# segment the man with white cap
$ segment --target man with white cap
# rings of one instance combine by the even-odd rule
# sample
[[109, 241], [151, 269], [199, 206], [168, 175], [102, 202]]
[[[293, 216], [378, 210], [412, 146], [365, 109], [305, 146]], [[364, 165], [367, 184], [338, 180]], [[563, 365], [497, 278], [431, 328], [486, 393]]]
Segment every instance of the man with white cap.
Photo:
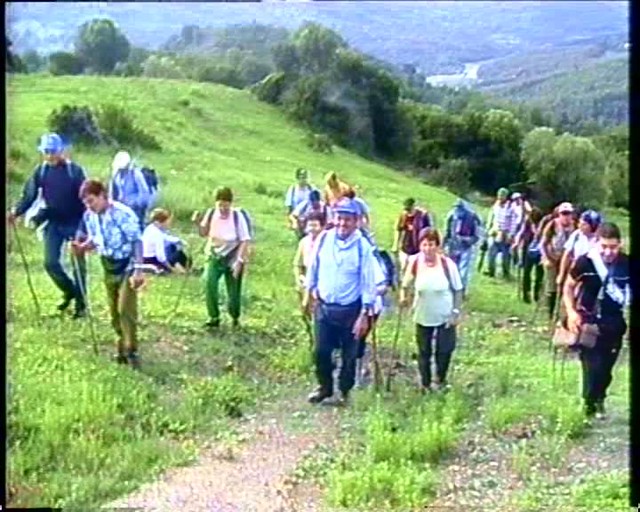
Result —
[[541, 259], [545, 272], [545, 289], [547, 300], [549, 319], [552, 320], [556, 309], [556, 304], [558, 297], [558, 279], [560, 268], [560, 264], [563, 252], [568, 239], [576, 227], [574, 217], [574, 209], [572, 204], [568, 202], [563, 202], [557, 208], [558, 216], [547, 224], [542, 232], [540, 245]]
[[489, 249], [488, 260], [488, 275], [495, 278], [497, 256], [501, 253], [503, 276], [506, 279], [510, 279], [511, 253], [511, 243], [515, 236], [516, 232], [515, 214], [508, 201], [509, 193], [508, 189], [504, 188], [500, 188], [497, 193], [497, 199], [490, 211], [486, 225], [488, 229], [488, 234], [493, 239]]
[[43, 234], [45, 255], [44, 266], [46, 271], [55, 284], [63, 293], [63, 301], [58, 307], [59, 312], [65, 311], [75, 298], [75, 309], [74, 316], [78, 318], [84, 316], [86, 309], [83, 293], [86, 288], [86, 266], [84, 257], [77, 258], [78, 270], [74, 272], [74, 280], [69, 276], [62, 265], [63, 245], [74, 237], [79, 226], [85, 208], [79, 196], [80, 187], [87, 177], [82, 167], [64, 157], [65, 144], [57, 133], [42, 135], [38, 149], [43, 156], [43, 163], [38, 165], [24, 187], [21, 200], [8, 214], [9, 223], [14, 223], [16, 219], [24, 215], [38, 199], [40, 193], [45, 206], [35, 215], [41, 224], [46, 223]]
[[[310, 403], [333, 403], [341, 405], [346, 403], [350, 390], [354, 387], [358, 343], [365, 335], [370, 324], [376, 298], [377, 286], [384, 284], [383, 278], [376, 279], [376, 261], [372, 246], [357, 227], [359, 208], [352, 200], [346, 198], [337, 202], [334, 208], [336, 226], [322, 233], [315, 245], [307, 275], [306, 284], [307, 294], [304, 300], [304, 307], [314, 310], [316, 376], [319, 384], [319, 389], [309, 396]], [[334, 400], [332, 354], [335, 349], [341, 349], [342, 364], [339, 379], [339, 396]]]
[[117, 201], [124, 204], [132, 209], [139, 219], [143, 230], [146, 213], [151, 205], [152, 196], [142, 171], [136, 167], [129, 153], [125, 151], [120, 151], [115, 156], [112, 165], [113, 174], [109, 186], [109, 193], [111, 201]]

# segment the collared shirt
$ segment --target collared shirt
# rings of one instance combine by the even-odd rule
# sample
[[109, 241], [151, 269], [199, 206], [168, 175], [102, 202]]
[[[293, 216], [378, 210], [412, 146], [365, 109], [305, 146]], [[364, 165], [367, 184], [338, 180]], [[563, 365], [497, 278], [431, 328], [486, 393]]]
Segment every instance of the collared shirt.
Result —
[[518, 226], [516, 223], [516, 216], [514, 211], [507, 202], [501, 205], [497, 201], [490, 210], [489, 222], [487, 224], [489, 227], [490, 231], [506, 232], [511, 235], [515, 235]]
[[596, 236], [588, 237], [578, 229], [571, 234], [564, 245], [564, 250], [567, 251], [574, 261], [580, 257], [587, 254], [596, 244], [597, 238]]
[[113, 200], [104, 212], [98, 214], [89, 210], [85, 211], [83, 218], [84, 228], [89, 240], [96, 246], [96, 252], [102, 256], [116, 260], [120, 260], [133, 257], [135, 245], [140, 239], [141, 235], [139, 220], [135, 213], [128, 206]]
[[291, 185], [288, 189], [285, 200], [285, 206], [293, 210], [301, 203], [308, 200], [310, 192], [315, 189], [312, 185], [308, 185], [304, 187], [299, 187], [301, 186], [297, 185]]
[[361, 299], [364, 306], [372, 308], [376, 299], [377, 287], [385, 282], [376, 282], [375, 267], [376, 261], [371, 244], [357, 230], [345, 240], [339, 240], [335, 227], [320, 235], [324, 240], [319, 239], [313, 252], [311, 265], [307, 272], [306, 282], [308, 291], [317, 293], [319, 298], [324, 302], [333, 304], [348, 305]]
[[110, 196], [112, 200], [118, 201], [128, 206], [138, 212], [146, 210], [149, 206], [151, 199], [151, 193], [141, 171], [136, 168], [118, 170], [114, 175], [110, 184]]

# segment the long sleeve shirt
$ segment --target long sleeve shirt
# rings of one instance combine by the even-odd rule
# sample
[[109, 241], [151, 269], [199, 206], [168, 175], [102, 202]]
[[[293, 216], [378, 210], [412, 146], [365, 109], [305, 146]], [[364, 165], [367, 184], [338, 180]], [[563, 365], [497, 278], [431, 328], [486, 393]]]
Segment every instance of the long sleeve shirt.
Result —
[[152, 196], [143, 174], [139, 169], [135, 168], [117, 170], [110, 183], [110, 199], [120, 202], [128, 206], [137, 213], [145, 211], [151, 203]]
[[488, 217], [487, 226], [489, 233], [496, 232], [504, 232], [511, 236], [515, 236], [518, 228], [516, 216], [514, 211], [509, 204], [506, 202], [501, 205], [497, 202], [496, 202], [491, 209]]
[[17, 216], [23, 216], [38, 197], [38, 190], [42, 188], [42, 196], [46, 205], [46, 218], [52, 222], [78, 225], [86, 208], [79, 196], [80, 187], [86, 178], [86, 174], [83, 168], [72, 162], [63, 161], [59, 164], [53, 165], [47, 163], [37, 166], [28, 180], [25, 184], [21, 198], [14, 210]]
[[351, 304], [361, 299], [363, 306], [372, 309], [376, 299], [377, 287], [383, 283], [377, 282], [374, 265], [377, 264], [371, 245], [357, 229], [347, 240], [340, 240], [337, 236], [336, 228], [332, 228], [320, 235], [324, 240], [320, 239], [316, 244], [311, 259], [311, 264], [307, 272], [306, 286], [309, 292], [316, 293], [320, 300], [326, 303], [345, 305]]
[[112, 260], [120, 260], [131, 258], [139, 256], [137, 252], [140, 245], [141, 232], [138, 218], [128, 206], [115, 201], [110, 203], [104, 212], [98, 213], [88, 210], [84, 213], [81, 233], [87, 235], [87, 240], [93, 244], [97, 253]]
[[166, 265], [168, 262], [166, 253], [166, 249], [169, 244], [178, 244], [180, 239], [171, 235], [166, 231], [153, 223], [150, 223], [145, 229], [142, 235], [143, 257], [146, 258], [156, 258], [158, 262]]

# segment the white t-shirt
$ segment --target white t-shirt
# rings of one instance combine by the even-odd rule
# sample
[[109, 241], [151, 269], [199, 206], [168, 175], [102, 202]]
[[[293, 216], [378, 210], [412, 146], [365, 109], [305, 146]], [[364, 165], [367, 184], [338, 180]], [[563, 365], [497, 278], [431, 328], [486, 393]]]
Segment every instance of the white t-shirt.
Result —
[[167, 263], [166, 250], [166, 246], [171, 243], [179, 243], [179, 238], [171, 235], [164, 231], [152, 222], [145, 229], [142, 235], [143, 255], [144, 258], [151, 258], [155, 257], [160, 263]]
[[564, 246], [564, 250], [568, 251], [574, 261], [589, 252], [591, 248], [595, 247], [596, 241], [596, 236], [588, 237], [579, 230], [575, 230], [568, 238]]
[[[209, 223], [208, 240], [205, 251], [206, 255], [214, 254], [220, 257], [225, 257], [231, 253], [243, 242], [250, 241], [250, 237], [248, 227], [245, 219], [241, 212], [232, 209], [226, 218], [222, 218], [218, 209], [214, 209], [210, 222], [206, 214], [201, 223], [201, 227], [206, 228]], [[237, 232], [236, 229], [236, 224], [233, 217], [237, 215]]]
[[[446, 323], [451, 316], [454, 305], [452, 287], [456, 291], [461, 291], [463, 287], [457, 266], [451, 259], [447, 258], [447, 265], [451, 280], [451, 287], [440, 261], [433, 268], [425, 265], [423, 253], [419, 253], [409, 258], [405, 275], [403, 279], [403, 286], [407, 286], [414, 280], [415, 293], [413, 306], [415, 323], [427, 327], [435, 327]], [[417, 261], [417, 271], [414, 279], [412, 272], [414, 261]]]

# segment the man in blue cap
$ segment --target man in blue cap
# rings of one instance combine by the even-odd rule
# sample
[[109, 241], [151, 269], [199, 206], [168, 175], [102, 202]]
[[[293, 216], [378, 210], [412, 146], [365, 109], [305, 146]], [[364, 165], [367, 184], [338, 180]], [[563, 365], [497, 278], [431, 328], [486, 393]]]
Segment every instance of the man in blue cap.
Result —
[[[376, 262], [372, 246], [357, 227], [359, 208], [352, 200], [344, 198], [334, 206], [335, 226], [321, 234], [313, 251], [306, 281], [307, 294], [303, 303], [306, 309], [313, 307], [316, 339], [315, 354], [316, 374], [320, 387], [308, 397], [310, 402], [344, 405], [355, 382], [355, 376], [358, 341], [364, 337], [370, 324], [377, 293], [377, 286], [384, 284], [384, 279], [376, 278], [375, 266]], [[339, 396], [335, 400], [334, 395], [332, 354], [335, 349], [341, 349], [342, 364], [339, 379]]]
[[481, 230], [482, 222], [480, 218], [463, 199], [458, 199], [449, 213], [446, 220], [446, 227], [444, 241], [444, 245], [447, 250], [449, 256], [456, 264], [460, 273], [463, 286], [463, 295], [467, 291], [472, 267], [471, 263], [473, 254], [473, 249], [481, 237]]
[[63, 293], [63, 301], [58, 307], [58, 311], [65, 311], [75, 298], [75, 308], [74, 317], [84, 317], [86, 306], [82, 291], [86, 289], [86, 265], [83, 257], [77, 258], [79, 271], [74, 273], [73, 281], [62, 266], [63, 244], [74, 237], [79, 226], [85, 208], [79, 196], [79, 190], [86, 177], [84, 169], [75, 163], [64, 158], [65, 144], [59, 135], [53, 133], [42, 135], [38, 149], [43, 156], [43, 163], [38, 165], [25, 185], [21, 200], [8, 214], [8, 219], [11, 224], [25, 214], [38, 198], [39, 188], [42, 192], [42, 197], [46, 206], [36, 215], [40, 222], [47, 223], [43, 232], [45, 249], [44, 266], [46, 271], [55, 284]]

